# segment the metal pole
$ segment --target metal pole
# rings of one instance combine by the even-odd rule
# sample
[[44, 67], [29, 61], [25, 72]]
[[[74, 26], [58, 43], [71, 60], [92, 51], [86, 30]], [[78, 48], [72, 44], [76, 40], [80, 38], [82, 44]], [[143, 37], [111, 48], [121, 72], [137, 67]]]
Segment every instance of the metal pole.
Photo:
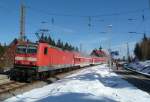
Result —
[[21, 0], [20, 14], [20, 40], [23, 41], [24, 41], [25, 35], [25, 7], [23, 1], [24, 0]]
[[80, 43], [80, 53], [82, 53], [82, 43]]
[[112, 68], [111, 62], [112, 64], [111, 53], [111, 34], [110, 34], [112, 30], [112, 25], [108, 25], [109, 36], [108, 40], [109, 46], [108, 45], [109, 49], [108, 47], [109, 57], [109, 71], [110, 73], [110, 69]]
[[127, 61], [129, 62], [130, 57], [129, 50], [129, 45], [127, 41]]

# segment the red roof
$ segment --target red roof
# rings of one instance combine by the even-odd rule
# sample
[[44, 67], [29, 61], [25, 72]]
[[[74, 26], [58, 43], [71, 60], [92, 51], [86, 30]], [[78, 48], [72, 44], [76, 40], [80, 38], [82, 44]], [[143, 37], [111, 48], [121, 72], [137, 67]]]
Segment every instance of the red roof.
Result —
[[100, 50], [96, 50], [96, 53], [100, 55], [103, 54], [101, 55], [106, 55], [106, 53], [104, 51]]

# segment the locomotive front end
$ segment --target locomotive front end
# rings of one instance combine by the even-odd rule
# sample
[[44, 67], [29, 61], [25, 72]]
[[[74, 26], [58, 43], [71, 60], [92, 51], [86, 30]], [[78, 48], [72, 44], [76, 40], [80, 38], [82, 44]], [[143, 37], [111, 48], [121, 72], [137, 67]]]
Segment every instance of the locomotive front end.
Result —
[[12, 80], [23, 81], [21, 80], [25, 81], [29, 81], [29, 82], [33, 80], [35, 77], [36, 79], [37, 65], [37, 53], [38, 45], [36, 44], [25, 44], [23, 45], [17, 45], [15, 57], [14, 66], [10, 72], [10, 79]]
[[14, 66], [17, 67], [32, 67], [36, 66], [37, 60], [37, 46], [32, 44], [33, 45], [18, 45], [16, 51], [15, 59]]

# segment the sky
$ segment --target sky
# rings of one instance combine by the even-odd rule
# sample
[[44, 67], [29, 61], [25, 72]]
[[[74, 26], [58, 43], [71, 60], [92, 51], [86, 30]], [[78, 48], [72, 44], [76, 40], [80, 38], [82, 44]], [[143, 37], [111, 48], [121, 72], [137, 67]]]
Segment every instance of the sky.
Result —
[[[42, 28], [46, 28], [50, 30], [50, 35], [56, 40], [60, 39], [65, 42], [68, 42], [75, 46], [82, 46], [82, 51], [88, 53], [95, 48], [99, 48], [100, 45], [105, 49], [111, 48], [112, 50], [116, 50], [120, 51], [120, 55], [126, 55], [126, 49], [127, 41], [129, 44], [130, 52], [132, 55], [135, 43], [140, 41], [143, 36], [144, 31], [148, 37], [150, 34], [149, 26], [150, 24], [150, 11], [149, 0], [23, 0], [26, 7], [25, 26], [25, 33], [28, 39], [35, 41], [37, 40], [35, 34], [38, 30]], [[0, 41], [2, 44], [5, 43], [9, 44], [14, 38], [18, 38], [20, 29], [19, 27], [20, 13], [19, 8], [20, 10], [20, 0], [0, 0], [0, 35], [1, 33]], [[44, 24], [40, 23], [42, 22], [47, 22]], [[130, 32], [138, 32], [136, 33], [128, 33]], [[142, 18], [144, 14], [144, 19]], [[90, 24], [92, 26], [87, 26]], [[53, 23], [52, 21], [53, 18]]]

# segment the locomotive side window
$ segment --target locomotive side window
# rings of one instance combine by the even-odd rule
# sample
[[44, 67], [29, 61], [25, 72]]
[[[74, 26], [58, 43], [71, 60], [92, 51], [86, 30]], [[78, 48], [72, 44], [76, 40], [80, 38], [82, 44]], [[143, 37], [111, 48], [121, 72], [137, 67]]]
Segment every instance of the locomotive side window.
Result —
[[44, 55], [47, 55], [48, 51], [48, 48], [46, 46], [44, 49]]

